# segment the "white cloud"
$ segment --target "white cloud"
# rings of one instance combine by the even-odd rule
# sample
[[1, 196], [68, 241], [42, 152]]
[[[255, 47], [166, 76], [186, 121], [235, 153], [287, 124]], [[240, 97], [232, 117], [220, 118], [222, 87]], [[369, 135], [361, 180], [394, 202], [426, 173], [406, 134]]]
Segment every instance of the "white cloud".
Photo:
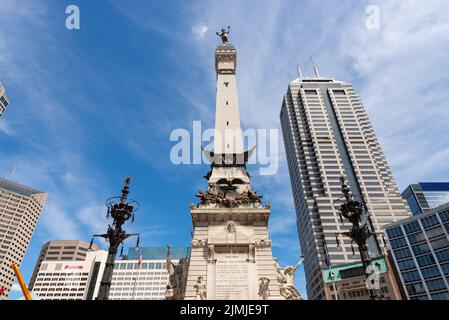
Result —
[[192, 27], [192, 31], [194, 35], [197, 39], [201, 39], [204, 38], [205, 35], [208, 30], [208, 28], [206, 24], [202, 22], [201, 22], [196, 25]]
[[7, 135], [11, 136], [13, 135], [13, 131], [12, 130], [8, 124], [5, 120], [6, 119], [2, 119], [2, 121], [0, 121], [0, 132], [2, 132]]
[[12, 286], [10, 291], [13, 292], [21, 292], [21, 288], [19, 283], [15, 282], [14, 282]]
[[449, 82], [449, 21], [449, 8], [446, 1], [428, 1], [424, 7], [421, 1], [380, 1], [376, 4], [380, 7], [381, 22], [379, 30], [368, 30], [364, 28], [347, 28], [348, 32], [343, 35], [339, 50], [351, 59], [351, 63], [357, 75], [361, 80], [356, 85], [360, 88], [359, 92], [366, 107], [389, 163], [401, 189], [408, 184], [424, 180], [447, 180], [449, 172], [449, 165], [447, 161], [449, 134], [447, 127], [449, 116], [449, 93], [446, 89]]
[[103, 204], [92, 204], [80, 209], [76, 214], [80, 222], [82, 222], [88, 230], [92, 233], [105, 233], [105, 226], [107, 226], [108, 220], [106, 219], [107, 207]]

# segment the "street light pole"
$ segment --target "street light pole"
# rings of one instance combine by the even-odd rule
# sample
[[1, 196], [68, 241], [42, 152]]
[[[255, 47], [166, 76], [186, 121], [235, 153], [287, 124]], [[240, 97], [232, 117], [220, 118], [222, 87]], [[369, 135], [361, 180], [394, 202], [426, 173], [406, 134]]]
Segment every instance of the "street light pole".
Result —
[[[100, 300], [108, 300], [117, 250], [120, 244], [129, 237], [138, 235], [140, 234], [128, 234], [122, 227], [126, 221], [130, 218], [134, 221], [134, 215], [138, 208], [138, 204], [134, 199], [128, 202], [127, 197], [129, 193], [129, 185], [131, 182], [131, 178], [127, 177], [125, 181], [121, 196], [112, 197], [106, 201], [107, 211], [107, 218], [111, 217], [113, 221], [112, 225], [108, 225], [108, 229], [106, 234], [98, 234], [93, 236], [91, 243], [91, 246], [95, 237], [101, 237], [110, 243], [109, 244], [108, 255], [103, 274], [97, 299]], [[136, 210], [132, 204], [137, 204]], [[139, 243], [139, 237], [137, 241]]]
[[[369, 280], [371, 274], [369, 269], [372, 261], [368, 249], [367, 240], [372, 237], [376, 237], [376, 233], [371, 230], [369, 222], [369, 216], [364, 223], [362, 220], [368, 213], [364, 202], [355, 200], [346, 182], [346, 179], [342, 176], [340, 180], [343, 194], [345, 199], [344, 203], [340, 205], [340, 215], [341, 221], [343, 221], [343, 217], [348, 220], [352, 224], [352, 228], [347, 232], [341, 233], [344, 235], [349, 237], [352, 241], [356, 243], [359, 251], [366, 279]], [[375, 300], [382, 300], [383, 297], [381, 292], [379, 293], [377, 289], [368, 288], [370, 293], [370, 299]], [[377, 245], [377, 238], [376, 243]]]

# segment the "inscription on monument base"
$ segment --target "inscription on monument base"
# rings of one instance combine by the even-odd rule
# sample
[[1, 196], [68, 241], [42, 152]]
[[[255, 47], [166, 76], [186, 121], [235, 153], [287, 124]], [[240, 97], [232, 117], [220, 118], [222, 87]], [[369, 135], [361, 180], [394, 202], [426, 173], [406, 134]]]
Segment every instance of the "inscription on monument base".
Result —
[[244, 300], [249, 299], [248, 266], [247, 257], [247, 253], [242, 252], [220, 253], [216, 254], [216, 285], [215, 289], [216, 295], [216, 299], [223, 300]]

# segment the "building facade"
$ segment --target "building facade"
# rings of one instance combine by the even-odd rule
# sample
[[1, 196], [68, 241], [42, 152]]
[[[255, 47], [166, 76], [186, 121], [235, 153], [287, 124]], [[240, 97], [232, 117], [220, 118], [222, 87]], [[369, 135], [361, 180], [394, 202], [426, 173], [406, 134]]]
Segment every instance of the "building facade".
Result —
[[[42, 248], [39, 255], [38, 260], [36, 264], [28, 287], [31, 292], [33, 290], [34, 284], [42, 262], [45, 261], [67, 261], [71, 260], [78, 261], [84, 261], [86, 257], [89, 250], [89, 243], [87, 242], [76, 240], [53, 240], [46, 243]], [[96, 244], [92, 244], [91, 250], [99, 250]]]
[[[41, 253], [45, 253], [42, 260], [39, 256], [38, 263], [39, 267], [33, 276], [29, 286], [33, 293], [42, 300], [95, 300], [98, 293], [108, 253], [93, 246], [91, 250], [84, 250], [90, 244], [82, 241], [58, 240], [45, 244]], [[143, 247], [138, 249], [130, 248], [128, 254], [115, 261], [109, 300], [160, 300], [165, 299], [165, 293], [169, 278], [166, 261], [167, 257], [167, 247]], [[173, 264], [188, 256], [189, 248], [182, 247], [170, 247], [170, 254]]]
[[94, 300], [97, 296], [108, 252], [103, 250], [88, 251], [82, 260], [43, 260], [34, 278], [33, 284], [31, 286], [34, 294], [38, 296], [40, 300]]
[[[109, 300], [164, 300], [169, 278], [166, 261], [167, 257], [167, 247], [143, 247], [138, 250], [134, 248], [130, 248], [127, 256], [115, 263], [109, 298]], [[179, 260], [187, 257], [190, 249], [186, 247], [170, 247], [170, 255], [173, 263], [177, 264]], [[139, 264], [139, 256], [142, 256], [141, 262]]]
[[6, 109], [9, 103], [9, 101], [5, 93], [5, 90], [2, 84], [0, 82], [0, 118]]
[[433, 209], [428, 210], [421, 214], [391, 224], [386, 227], [386, 233], [392, 257], [407, 298], [413, 300], [449, 300], [449, 203]]
[[449, 182], [432, 182], [422, 183], [409, 185], [402, 193], [402, 197], [408, 202], [410, 208], [413, 215], [418, 214], [430, 209], [435, 208], [449, 202]]
[[4, 179], [0, 178], [0, 288], [4, 288], [4, 293], [0, 295], [0, 299], [7, 299], [15, 277], [14, 273], [10, 266], [13, 262], [20, 266], [40, 215], [47, 198], [47, 194], [32, 188]]
[[[366, 203], [369, 214], [371, 227], [376, 233], [382, 233], [384, 225], [411, 216], [407, 204], [401, 197], [361, 100], [349, 83], [323, 78], [298, 78], [290, 83], [282, 103], [280, 117], [297, 217], [297, 224], [301, 248], [305, 259], [304, 265], [309, 299], [325, 299], [322, 271], [325, 258], [325, 244], [327, 246], [331, 263], [337, 265], [360, 261], [360, 256], [352, 252], [350, 240], [342, 237], [337, 242], [336, 235], [349, 230], [350, 224], [340, 222], [336, 201], [342, 197], [339, 176], [345, 176], [353, 193]], [[370, 239], [368, 246], [372, 256], [380, 256], [378, 240]]]
[[[323, 269], [323, 277], [325, 285], [325, 296], [326, 300], [366, 300], [370, 298], [370, 294], [366, 284], [365, 272], [361, 262], [356, 262], [336, 266], [329, 268]], [[401, 292], [396, 278], [394, 272], [391, 272], [391, 267], [388, 259], [384, 258], [373, 259], [372, 263], [376, 266], [378, 273], [378, 283], [384, 300], [397, 300], [401, 299]]]

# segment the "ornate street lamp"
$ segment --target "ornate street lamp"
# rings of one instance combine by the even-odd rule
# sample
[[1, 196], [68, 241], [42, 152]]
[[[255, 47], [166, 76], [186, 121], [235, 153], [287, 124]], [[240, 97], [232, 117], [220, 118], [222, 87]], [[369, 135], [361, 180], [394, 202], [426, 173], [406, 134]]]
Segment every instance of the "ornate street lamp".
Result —
[[[366, 279], [368, 284], [370, 273], [370, 268], [372, 261], [368, 248], [367, 241], [373, 237], [377, 246], [378, 244], [376, 233], [372, 230], [372, 226], [370, 223], [370, 219], [367, 207], [365, 202], [362, 198], [360, 201], [356, 200], [346, 183], [345, 177], [341, 176], [340, 179], [344, 201], [340, 206], [339, 211], [341, 223], [344, 223], [343, 217], [353, 225], [350, 230], [340, 234], [350, 238], [351, 242], [355, 242], [359, 251]], [[383, 300], [383, 295], [380, 289], [376, 289], [368, 288], [370, 293], [370, 299], [375, 300]], [[338, 244], [339, 246], [338, 234], [336, 234]]]
[[[106, 201], [107, 211], [106, 217], [114, 219], [112, 225], [108, 225], [107, 233], [94, 235], [91, 242], [91, 246], [95, 237], [103, 237], [109, 244], [108, 255], [103, 275], [101, 282], [97, 299], [100, 300], [108, 300], [111, 283], [117, 250], [120, 244], [122, 244], [125, 239], [132, 236], [138, 236], [136, 246], [138, 249], [140, 236], [139, 234], [128, 234], [122, 227], [126, 221], [131, 218], [134, 223], [134, 213], [139, 210], [139, 205], [137, 201], [131, 199], [128, 203], [127, 197], [129, 193], [129, 185], [131, 182], [131, 178], [127, 177], [125, 181], [121, 196], [115, 196], [110, 198]], [[121, 255], [123, 255], [123, 244], [122, 249]]]

